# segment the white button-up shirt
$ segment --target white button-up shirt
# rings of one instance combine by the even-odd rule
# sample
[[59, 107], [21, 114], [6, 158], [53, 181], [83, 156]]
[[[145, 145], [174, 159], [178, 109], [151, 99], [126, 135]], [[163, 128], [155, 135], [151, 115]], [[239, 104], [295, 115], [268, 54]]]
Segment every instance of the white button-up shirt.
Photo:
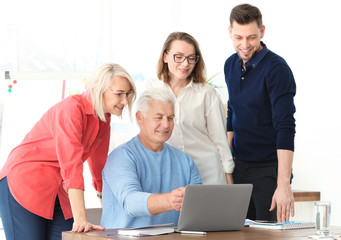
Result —
[[[232, 173], [234, 168], [234, 163], [227, 139], [226, 126], [225, 109], [219, 96], [216, 90], [207, 84], [194, 83], [191, 81], [186, 87], [182, 89], [176, 98], [175, 109], [175, 119], [174, 129], [171, 137], [167, 142], [171, 145], [183, 151], [191, 156], [198, 168], [203, 184], [226, 184], [226, 180], [225, 173]], [[169, 85], [164, 83], [163, 86], [167, 88], [174, 94]]]

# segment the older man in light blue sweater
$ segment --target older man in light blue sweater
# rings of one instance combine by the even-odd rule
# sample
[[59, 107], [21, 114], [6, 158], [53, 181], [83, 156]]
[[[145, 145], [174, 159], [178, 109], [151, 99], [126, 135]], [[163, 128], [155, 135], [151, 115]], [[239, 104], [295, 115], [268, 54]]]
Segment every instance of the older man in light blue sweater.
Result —
[[159, 88], [148, 90], [142, 94], [137, 103], [136, 119], [140, 129], [140, 133], [136, 136], [126, 143], [118, 147], [110, 154], [103, 171], [103, 212], [101, 225], [107, 228], [117, 228], [138, 227], [150, 225], [169, 223], [177, 225], [184, 192], [186, 184], [201, 184], [200, 176], [197, 168], [190, 156], [164, 142], [171, 136], [174, 124], [174, 96], [165, 89]]

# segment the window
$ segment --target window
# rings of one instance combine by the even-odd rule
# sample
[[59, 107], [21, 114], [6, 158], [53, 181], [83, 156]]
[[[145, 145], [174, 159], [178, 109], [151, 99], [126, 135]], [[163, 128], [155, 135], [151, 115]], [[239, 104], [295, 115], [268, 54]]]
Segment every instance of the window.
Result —
[[105, 23], [107, 16], [104, 1], [96, 1], [66, 0], [52, 1], [40, 0], [24, 1], [12, 0], [10, 1], [3, 1], [0, 5], [2, 12], [0, 16], [1, 41], [0, 48], [0, 70], [19, 71], [81, 71], [92, 70], [102, 63], [105, 56]]

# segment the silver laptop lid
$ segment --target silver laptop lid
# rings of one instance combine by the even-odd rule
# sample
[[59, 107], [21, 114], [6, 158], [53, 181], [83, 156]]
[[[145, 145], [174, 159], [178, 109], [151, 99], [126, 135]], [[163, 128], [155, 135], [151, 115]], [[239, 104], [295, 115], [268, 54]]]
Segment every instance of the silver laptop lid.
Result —
[[252, 188], [252, 184], [229, 184], [227, 185], [188, 185], [186, 188], [177, 228], [178, 231], [216, 231], [239, 230], [243, 228], [250, 200]]

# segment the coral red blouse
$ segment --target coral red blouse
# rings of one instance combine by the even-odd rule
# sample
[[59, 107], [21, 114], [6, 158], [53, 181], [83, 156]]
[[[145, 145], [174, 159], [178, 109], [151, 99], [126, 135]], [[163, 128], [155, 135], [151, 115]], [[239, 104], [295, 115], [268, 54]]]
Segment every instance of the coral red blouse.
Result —
[[102, 170], [107, 159], [110, 135], [110, 114], [107, 114], [107, 122], [102, 122], [95, 114], [91, 103], [85, 94], [71, 96], [63, 100], [50, 108], [34, 126], [21, 143], [20, 145], [13, 149], [8, 158], [0, 173], [0, 180], [7, 176], [9, 188], [13, 196], [24, 208], [33, 213], [47, 219], [52, 219], [55, 201], [57, 193], [65, 219], [72, 218], [72, 213], [67, 191], [71, 188], [80, 189], [84, 190], [83, 169], [83, 163], [87, 160], [92, 175], [94, 188], [98, 191], [102, 192]]

